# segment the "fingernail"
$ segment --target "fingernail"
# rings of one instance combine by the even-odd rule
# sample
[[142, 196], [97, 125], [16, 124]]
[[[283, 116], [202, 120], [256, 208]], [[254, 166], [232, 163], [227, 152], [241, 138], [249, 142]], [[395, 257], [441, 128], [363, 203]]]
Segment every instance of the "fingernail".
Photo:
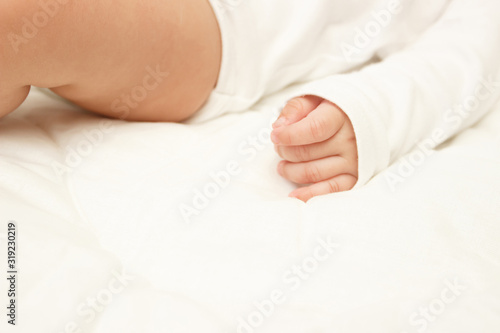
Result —
[[273, 124], [273, 128], [278, 128], [286, 124], [287, 120], [286, 118], [282, 117], [280, 118]]
[[271, 134], [271, 139], [274, 144], [279, 144], [279, 139], [277, 134], [273, 131]]

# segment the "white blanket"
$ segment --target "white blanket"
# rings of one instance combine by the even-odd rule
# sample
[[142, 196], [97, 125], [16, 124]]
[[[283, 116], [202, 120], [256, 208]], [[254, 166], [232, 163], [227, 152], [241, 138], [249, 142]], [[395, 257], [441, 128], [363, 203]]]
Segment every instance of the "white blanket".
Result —
[[20, 109], [0, 122], [0, 173], [1, 303], [6, 305], [6, 245], [7, 221], [17, 222], [18, 297], [16, 326], [8, 325], [5, 306], [1, 312], [0, 332], [123, 332], [247, 332], [329, 333], [336, 332], [454, 332], [499, 332], [500, 316], [500, 105], [478, 124], [431, 152], [412, 152], [357, 190], [313, 199], [307, 204], [286, 197], [293, 186], [274, 172], [278, 159], [267, 136], [282, 100], [279, 95], [265, 101], [251, 111], [228, 115], [200, 125], [138, 123], [104, 120], [34, 91]]

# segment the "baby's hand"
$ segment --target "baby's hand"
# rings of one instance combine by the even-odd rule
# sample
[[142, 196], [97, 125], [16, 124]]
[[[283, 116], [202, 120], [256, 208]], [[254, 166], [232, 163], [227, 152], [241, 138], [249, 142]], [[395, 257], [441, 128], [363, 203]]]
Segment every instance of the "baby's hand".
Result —
[[358, 174], [358, 162], [356, 138], [351, 122], [346, 114], [333, 103], [316, 96], [307, 96], [293, 99], [286, 105], [277, 121], [274, 123], [271, 137], [277, 152], [285, 161], [281, 161], [278, 167], [278, 173], [285, 178], [297, 184], [309, 184], [290, 193], [290, 197], [295, 197], [305, 202], [315, 196], [350, 190], [356, 185]]

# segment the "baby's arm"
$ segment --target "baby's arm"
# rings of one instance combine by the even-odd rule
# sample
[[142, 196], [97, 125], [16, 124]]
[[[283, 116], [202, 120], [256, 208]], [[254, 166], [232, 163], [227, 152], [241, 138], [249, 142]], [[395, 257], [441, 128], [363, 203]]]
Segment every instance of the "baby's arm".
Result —
[[352, 123], [356, 137], [358, 156], [358, 185], [365, 184], [371, 177], [423, 141], [425, 149], [432, 149], [463, 129], [473, 124], [487, 112], [498, 98], [500, 91], [500, 2], [493, 0], [453, 0], [439, 21], [431, 27], [410, 47], [356, 73], [332, 76], [308, 85], [300, 92], [304, 95], [316, 95], [334, 102], [349, 118]]

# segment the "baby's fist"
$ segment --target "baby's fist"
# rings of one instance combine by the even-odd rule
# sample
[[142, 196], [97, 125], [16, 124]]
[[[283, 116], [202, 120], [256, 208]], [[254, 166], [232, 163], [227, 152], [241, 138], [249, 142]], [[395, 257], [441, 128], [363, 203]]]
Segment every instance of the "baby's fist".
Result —
[[349, 118], [339, 107], [328, 101], [316, 96], [306, 96], [293, 99], [287, 103], [280, 116], [273, 126], [271, 137], [277, 152], [284, 160], [278, 166], [278, 173], [285, 178], [297, 184], [308, 184], [294, 191], [289, 195], [306, 202], [315, 196], [350, 190], [356, 185], [358, 174], [358, 160], [356, 139], [353, 127]]

